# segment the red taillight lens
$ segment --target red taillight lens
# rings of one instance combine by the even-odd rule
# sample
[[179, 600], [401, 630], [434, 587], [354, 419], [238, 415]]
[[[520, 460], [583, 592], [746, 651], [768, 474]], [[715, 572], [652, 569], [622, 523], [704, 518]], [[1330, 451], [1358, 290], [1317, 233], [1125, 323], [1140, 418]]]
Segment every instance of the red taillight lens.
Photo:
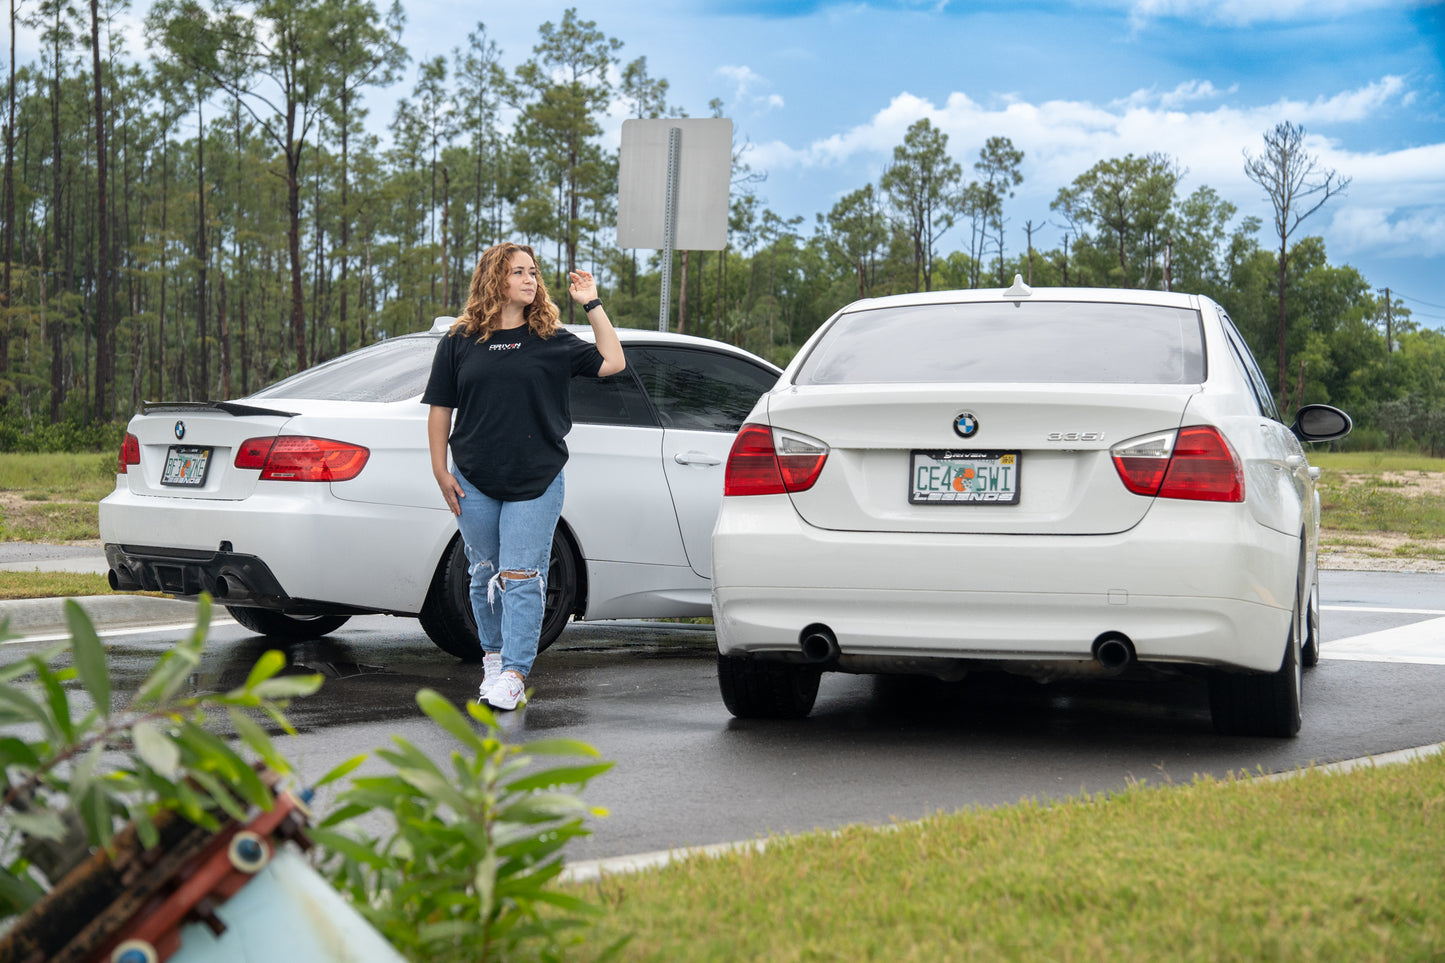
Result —
[[127, 474], [129, 465], [140, 464], [140, 448], [138, 437], [131, 433], [126, 433], [118, 457], [117, 474]]
[[300, 436], [279, 436], [274, 438], [249, 438], [238, 447], [234, 462], [236, 468], [261, 469], [260, 480], [328, 482], [354, 479], [369, 460], [369, 448], [328, 439]]
[[1244, 501], [1244, 479], [1241, 463], [1229, 443], [1215, 427], [1195, 426], [1129, 441], [1114, 447], [1111, 452], [1118, 472], [1128, 490], [1137, 494], [1178, 499], [1236, 502]]
[[810, 437], [757, 424], [746, 424], [740, 430], [730, 452], [725, 472], [724, 496], [758, 495], [805, 491], [813, 486], [820, 474], [829, 452], [828, 445]]

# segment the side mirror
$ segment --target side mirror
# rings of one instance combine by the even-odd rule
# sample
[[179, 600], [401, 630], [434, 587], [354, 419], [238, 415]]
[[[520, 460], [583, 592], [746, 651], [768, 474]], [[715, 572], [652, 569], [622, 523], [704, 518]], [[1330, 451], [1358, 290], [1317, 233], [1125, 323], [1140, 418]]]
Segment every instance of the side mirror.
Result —
[[1310, 404], [1299, 409], [1291, 430], [1301, 441], [1312, 442], [1324, 442], [1336, 440], [1345, 436], [1352, 430], [1353, 424], [1349, 416], [1343, 411], [1332, 406], [1320, 404]]

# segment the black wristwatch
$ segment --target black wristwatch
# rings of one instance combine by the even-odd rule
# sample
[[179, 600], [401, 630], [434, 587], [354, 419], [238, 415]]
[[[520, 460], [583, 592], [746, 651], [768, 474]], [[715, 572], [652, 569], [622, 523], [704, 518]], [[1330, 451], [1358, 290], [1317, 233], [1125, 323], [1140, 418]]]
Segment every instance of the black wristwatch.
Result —
[[593, 309], [601, 306], [602, 302], [600, 298], [595, 298], [583, 305], [584, 314], [590, 313]]

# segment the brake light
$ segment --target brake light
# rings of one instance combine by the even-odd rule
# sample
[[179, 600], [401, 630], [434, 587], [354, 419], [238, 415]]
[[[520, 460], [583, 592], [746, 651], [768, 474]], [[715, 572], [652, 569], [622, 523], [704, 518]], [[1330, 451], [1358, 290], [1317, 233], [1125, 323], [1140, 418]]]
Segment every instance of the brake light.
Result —
[[1240, 502], [1244, 501], [1244, 479], [1242, 466], [1234, 450], [1218, 429], [1211, 426], [1194, 426], [1174, 431], [1164, 432], [1135, 439], [1117, 445], [1110, 451], [1117, 470], [1128, 491], [1141, 495], [1193, 500]]
[[725, 471], [724, 496], [776, 494], [805, 491], [815, 484], [829, 453], [828, 445], [818, 440], [801, 434], [757, 424], [746, 424], [740, 430], [730, 451]]
[[321, 438], [302, 436], [279, 436], [272, 438], [249, 438], [238, 447], [234, 461], [235, 468], [260, 469], [260, 480], [327, 482], [351, 480], [358, 475], [369, 459], [369, 449], [362, 446]]
[[117, 474], [128, 474], [128, 465], [135, 465], [140, 463], [140, 448], [137, 435], [128, 432], [125, 436], [118, 455]]

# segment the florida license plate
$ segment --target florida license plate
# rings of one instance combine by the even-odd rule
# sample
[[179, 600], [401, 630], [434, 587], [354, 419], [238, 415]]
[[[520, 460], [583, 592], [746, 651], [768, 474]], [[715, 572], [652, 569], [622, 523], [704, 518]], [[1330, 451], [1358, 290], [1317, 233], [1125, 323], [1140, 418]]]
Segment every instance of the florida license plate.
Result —
[[200, 487], [205, 484], [212, 453], [211, 447], [170, 446], [167, 453], [164, 469], [160, 480], [163, 485], [187, 487]]
[[912, 451], [909, 501], [914, 504], [1010, 505], [1019, 504], [1020, 453], [1016, 451], [934, 451]]

